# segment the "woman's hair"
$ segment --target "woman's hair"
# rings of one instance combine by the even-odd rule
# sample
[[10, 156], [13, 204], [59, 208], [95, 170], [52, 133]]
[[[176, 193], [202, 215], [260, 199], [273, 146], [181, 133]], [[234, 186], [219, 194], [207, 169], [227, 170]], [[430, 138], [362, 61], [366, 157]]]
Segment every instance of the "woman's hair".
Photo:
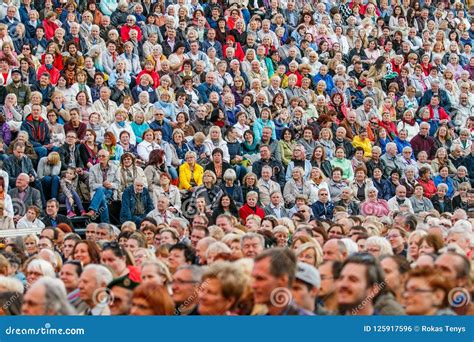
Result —
[[148, 165], [162, 165], [164, 162], [164, 150], [158, 149], [151, 151], [149, 155]]
[[418, 245], [420, 245], [425, 241], [428, 245], [434, 249], [434, 253], [436, 253], [437, 254], [440, 249], [444, 247], [444, 242], [442, 238], [437, 235], [432, 234], [428, 234], [428, 235], [421, 237], [420, 244]]
[[111, 141], [111, 145], [114, 146], [117, 144], [117, 141], [115, 136], [114, 133], [110, 132], [105, 132], [104, 135], [104, 141], [105, 139], [105, 138], [109, 138]]
[[218, 261], [209, 266], [202, 276], [203, 283], [205, 283], [207, 279], [215, 279], [219, 281], [222, 295], [225, 299], [234, 299], [233, 307], [229, 308], [231, 309], [235, 306], [244, 292], [247, 283], [246, 278], [242, 270], [236, 265], [232, 263], [223, 261]]
[[89, 256], [91, 260], [91, 264], [99, 264], [100, 262], [100, 250], [98, 246], [95, 242], [88, 240], [81, 240], [76, 243], [73, 250], [72, 255], [74, 257], [76, 250], [78, 245], [83, 244], [87, 246]]
[[365, 247], [367, 248], [368, 245], [372, 245], [376, 246], [380, 248], [380, 255], [393, 255], [393, 251], [390, 242], [386, 239], [382, 237], [378, 236], [371, 236], [366, 240]]
[[153, 282], [147, 282], [140, 285], [134, 289], [132, 297], [132, 301], [137, 298], [139, 298], [147, 302], [149, 306], [153, 311], [153, 315], [173, 315], [175, 312], [175, 308], [174, 303], [166, 288], [165, 287]]
[[319, 244], [310, 242], [306, 242], [299, 246], [296, 250], [296, 255], [298, 256], [308, 249], [313, 249], [315, 253], [315, 264], [312, 266], [318, 267], [323, 261], [323, 252], [321, 247]]
[[59, 165], [60, 161], [60, 156], [58, 152], [51, 152], [47, 157], [48, 164], [54, 166]]
[[448, 294], [454, 286], [450, 280], [446, 278], [437, 270], [431, 267], [418, 267], [408, 272], [407, 278], [407, 282], [412, 278], [420, 278], [425, 280], [431, 288], [433, 292], [436, 290], [442, 290], [445, 295], [443, 299], [442, 303], [440, 303], [439, 308], [446, 308], [450, 306], [448, 298]]

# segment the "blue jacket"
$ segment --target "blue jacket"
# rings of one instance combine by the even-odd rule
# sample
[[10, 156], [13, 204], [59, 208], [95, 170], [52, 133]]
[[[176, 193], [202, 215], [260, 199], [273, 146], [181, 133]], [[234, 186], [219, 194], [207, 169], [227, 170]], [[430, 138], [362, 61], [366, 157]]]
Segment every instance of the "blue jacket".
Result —
[[332, 220], [333, 218], [334, 204], [331, 200], [326, 203], [322, 203], [322, 202], [318, 200], [311, 205], [311, 207], [313, 214], [314, 218], [318, 220]]
[[433, 180], [436, 187], [440, 184], [443, 183], [447, 185], [448, 186], [448, 190], [445, 196], [451, 199], [452, 199], [453, 196], [455, 191], [453, 179], [449, 177], [448, 177], [445, 179], [443, 179], [441, 175], [437, 175]]
[[372, 179], [374, 187], [378, 190], [378, 198], [381, 199], [388, 200], [392, 197], [391, 195], [392, 193], [390, 185], [388, 181], [383, 179], [382, 178], [380, 182], [375, 181], [375, 179]]
[[212, 91], [216, 92], [220, 95], [221, 90], [218, 86], [214, 85], [208, 85], [205, 81], [205, 83], [200, 84], [197, 89], [199, 93], [199, 102], [204, 104], [205, 103], [209, 102], [209, 96]]
[[253, 128], [253, 132], [255, 137], [255, 141], [260, 142], [260, 141], [262, 137], [263, 128], [266, 127], [271, 127], [272, 129], [272, 139], [276, 141], [276, 131], [274, 122], [272, 120], [268, 120], [265, 122], [260, 118], [258, 118], [255, 122]]
[[162, 131], [162, 139], [168, 142], [170, 142], [172, 139], [173, 128], [172, 127], [167, 119], [164, 119], [161, 123], [156, 120], [152, 121], [150, 124], [150, 128], [154, 130], [161, 129]]
[[[122, 204], [120, 214], [120, 222], [123, 223], [126, 221], [135, 221], [133, 217], [138, 217], [134, 213], [136, 203], [134, 187], [133, 185], [129, 185], [124, 191], [122, 197]], [[153, 201], [152, 201], [151, 197], [147, 188], [144, 188], [141, 194], [141, 199], [145, 210], [143, 215], [139, 215], [144, 217], [154, 209]]]
[[402, 141], [397, 135], [394, 140], [393, 142], [397, 145], [397, 149], [399, 154], [402, 153], [404, 147], [410, 147], [411, 149], [411, 145], [410, 142], [406, 140], [404, 141]]
[[319, 73], [315, 75], [315, 76], [313, 79], [315, 86], [321, 80], [325, 81], [327, 87], [326, 90], [327, 94], [328, 92], [329, 94], [334, 87], [334, 84], [333, 79], [331, 75], [327, 74], [324, 76], [323, 76]]

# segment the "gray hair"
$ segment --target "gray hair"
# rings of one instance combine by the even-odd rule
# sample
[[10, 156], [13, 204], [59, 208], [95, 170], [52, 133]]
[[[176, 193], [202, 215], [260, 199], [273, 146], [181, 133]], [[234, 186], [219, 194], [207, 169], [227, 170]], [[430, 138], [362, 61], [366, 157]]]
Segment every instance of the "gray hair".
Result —
[[224, 181], [229, 180], [235, 181], [237, 177], [236, 174], [236, 172], [232, 169], [227, 169], [224, 173], [223, 177]]
[[52, 264], [45, 260], [41, 259], [33, 259], [28, 265], [27, 271], [35, 271], [39, 272], [44, 276], [54, 278], [56, 277], [54, 269], [52, 265]]
[[109, 283], [113, 280], [113, 276], [110, 270], [104, 266], [103, 265], [93, 264], [88, 264], [84, 269], [83, 273], [84, 273], [89, 270], [95, 272], [95, 276], [96, 282], [98, 287], [107, 285]]
[[376, 246], [380, 248], [380, 255], [393, 255], [393, 251], [390, 242], [386, 239], [382, 237], [378, 236], [371, 236], [366, 240], [365, 247], [367, 248], [368, 245], [372, 245]]
[[377, 196], [378, 196], [378, 189], [376, 187], [372, 186], [369, 186], [365, 188], [365, 198], [368, 198], [368, 194], [372, 191], [375, 191]]
[[245, 241], [245, 240], [256, 239], [254, 238], [258, 239], [262, 247], [264, 247], [265, 241], [263, 236], [259, 234], [250, 232], [243, 235], [241, 239], [241, 245], [242, 247]]
[[193, 282], [200, 283], [202, 279], [202, 276], [204, 272], [204, 270], [202, 267], [195, 265], [184, 265], [186, 266], [182, 266], [178, 267], [177, 271], [182, 270], [187, 270], [191, 271], [191, 275], [192, 279]]
[[232, 252], [230, 248], [224, 243], [220, 241], [216, 241], [216, 242], [210, 244], [207, 249], [206, 252], [206, 258], [210, 258], [209, 257], [211, 253], [215, 253], [219, 254], [221, 253], [230, 255]]
[[45, 314], [50, 315], [59, 315], [57, 316], [73, 315], [77, 314], [74, 309], [69, 302], [67, 298], [67, 293], [64, 285], [62, 281], [58, 279], [50, 277], [43, 277], [33, 284], [30, 290], [36, 287], [43, 286], [45, 290]]

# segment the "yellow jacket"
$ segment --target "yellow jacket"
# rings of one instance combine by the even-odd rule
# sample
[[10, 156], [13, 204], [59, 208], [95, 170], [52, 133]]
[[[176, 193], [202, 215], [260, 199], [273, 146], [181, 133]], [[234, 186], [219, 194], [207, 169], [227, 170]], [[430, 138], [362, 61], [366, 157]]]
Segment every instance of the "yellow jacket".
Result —
[[188, 190], [192, 188], [191, 181], [191, 177], [192, 175], [194, 179], [194, 181], [198, 186], [202, 184], [202, 179], [204, 170], [203, 167], [198, 164], [194, 164], [194, 173], [195, 174], [191, 175], [191, 172], [190, 167], [188, 163], [183, 163], [179, 168], [179, 189], [183, 189]]
[[366, 158], [370, 158], [372, 154], [371, 155], [372, 150], [372, 146], [371, 142], [369, 138], [367, 138], [364, 140], [361, 139], [360, 136], [356, 135], [358, 136], [354, 136], [352, 143], [352, 144], [354, 148], [358, 147], [362, 147], [364, 150], [364, 157]]

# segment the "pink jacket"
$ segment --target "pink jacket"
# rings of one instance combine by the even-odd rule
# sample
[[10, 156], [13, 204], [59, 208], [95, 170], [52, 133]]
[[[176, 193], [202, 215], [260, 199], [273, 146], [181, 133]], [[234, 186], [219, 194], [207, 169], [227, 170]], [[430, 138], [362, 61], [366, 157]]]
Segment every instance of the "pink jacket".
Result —
[[360, 205], [361, 213], [365, 216], [370, 216], [383, 217], [388, 215], [390, 211], [388, 205], [387, 201], [386, 201], [382, 199], [378, 199], [376, 202], [372, 201], [365, 201]]

